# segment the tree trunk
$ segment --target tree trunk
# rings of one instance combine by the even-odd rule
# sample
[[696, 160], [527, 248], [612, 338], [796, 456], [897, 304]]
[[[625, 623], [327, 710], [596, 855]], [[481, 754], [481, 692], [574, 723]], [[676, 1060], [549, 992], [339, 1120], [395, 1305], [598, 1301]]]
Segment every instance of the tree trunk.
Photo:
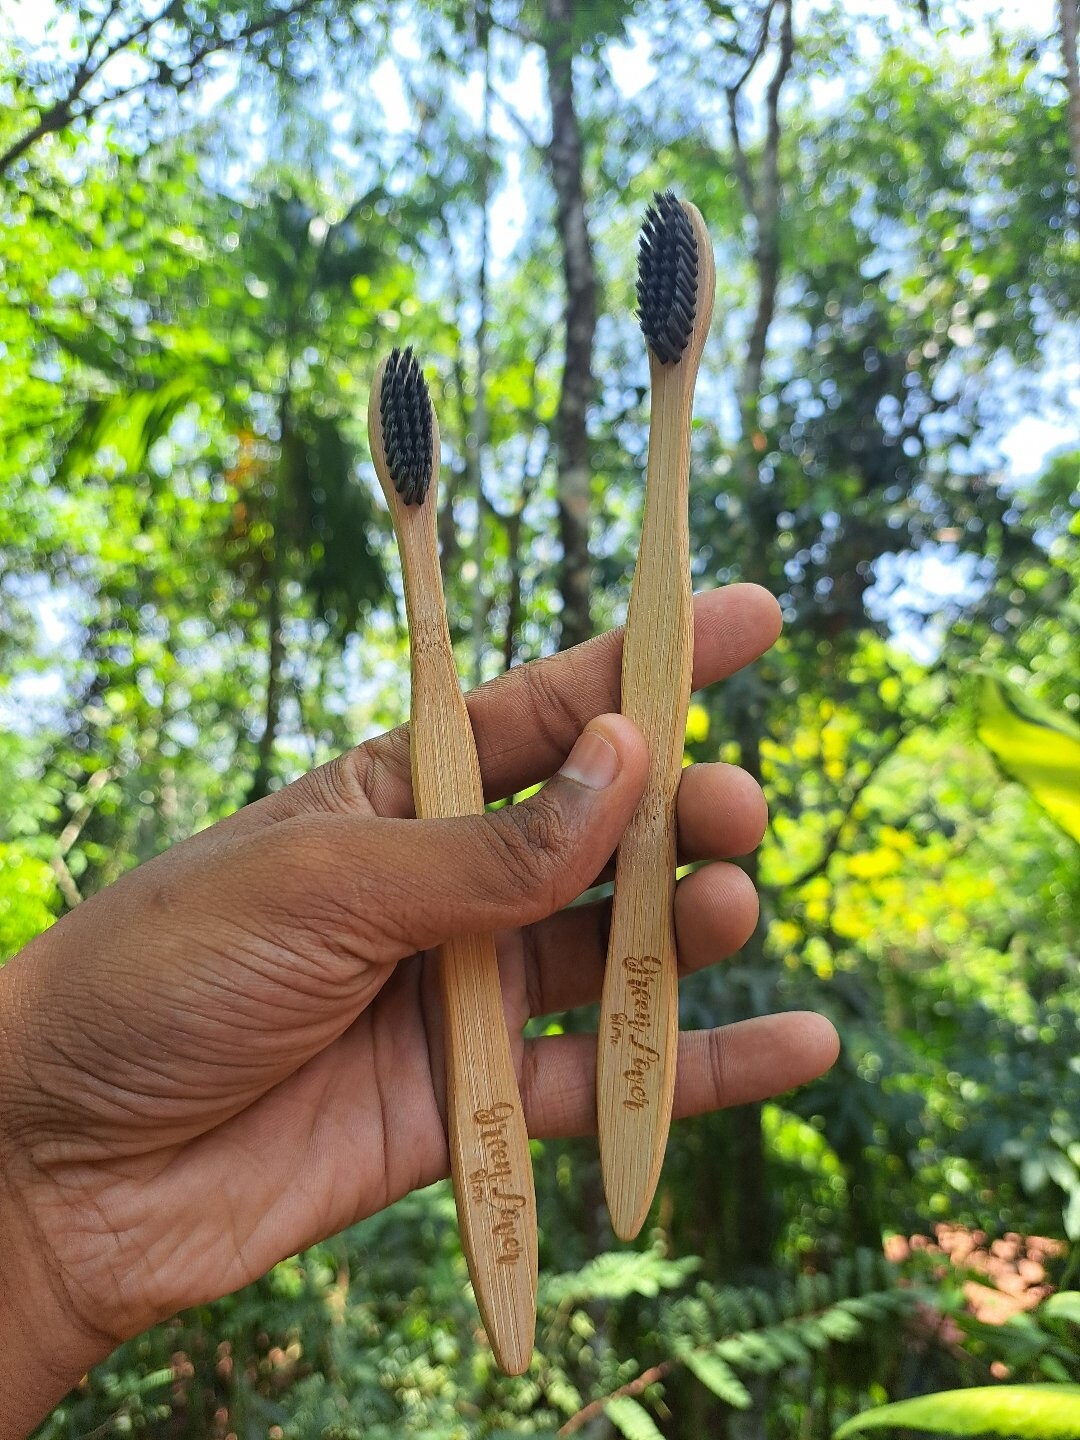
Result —
[[[267, 654], [267, 680], [264, 710], [264, 726], [258, 742], [256, 767], [247, 796], [247, 804], [268, 795], [273, 777], [273, 756], [278, 728], [281, 699], [281, 672], [284, 655], [284, 646], [282, 629], [281, 584], [275, 561], [270, 577], [267, 616], [268, 643]], [[280, 544], [280, 538], [275, 536], [275, 545]]]
[[513, 665], [515, 656], [517, 632], [520, 624], [522, 605], [522, 558], [520, 553], [523, 510], [519, 508], [506, 518], [505, 526], [507, 539], [509, 570], [506, 621], [502, 651], [503, 670], [508, 671]]
[[[781, 271], [780, 220], [782, 189], [779, 161], [779, 97], [794, 56], [792, 0], [781, 0], [776, 65], [765, 94], [765, 138], [758, 164], [753, 169], [742, 144], [738, 120], [739, 91], [767, 49], [774, 8], [767, 9], [760, 41], [740, 80], [727, 93], [735, 166], [754, 227], [753, 260], [757, 292], [745, 359], [737, 386], [742, 433], [738, 460], [750, 522], [744, 578], [767, 584], [769, 576], [767, 549], [773, 538], [771, 527], [754, 528], [754, 518], [760, 514], [758, 456], [761, 449], [759, 414], [769, 332], [774, 317]], [[737, 1108], [731, 1118], [736, 1185], [732, 1241], [742, 1281], [762, 1283], [771, 1264], [777, 1233], [777, 1213], [769, 1189], [761, 1104]], [[735, 678], [727, 689], [729, 722], [739, 750], [739, 765], [761, 783], [761, 744], [765, 728], [764, 699], [755, 666]], [[754, 1407], [729, 1419], [728, 1440], [766, 1440], [768, 1385], [759, 1378], [750, 1384]], [[766, 967], [765, 940], [768, 918], [764, 905], [754, 932], [741, 953], [748, 968], [759, 973]], [[757, 889], [758, 859], [756, 851], [742, 863]]]
[[[776, 1235], [776, 1208], [769, 1193], [760, 1103], [738, 1107], [732, 1112], [734, 1173], [738, 1178], [735, 1196], [733, 1246], [743, 1280], [759, 1284], [771, 1262]], [[756, 675], [744, 673], [730, 684], [732, 729], [739, 748], [740, 766], [760, 784], [763, 721], [760, 686]], [[765, 942], [768, 919], [763, 906], [754, 930], [741, 952], [744, 965], [758, 973], [766, 967]], [[740, 862], [757, 890], [759, 882], [759, 858], [756, 850]]]
[[466, 449], [476, 496], [476, 525], [472, 558], [476, 571], [472, 589], [471, 637], [472, 641], [472, 686], [482, 683], [489, 602], [483, 583], [485, 560], [484, 526], [485, 496], [483, 483], [484, 461], [490, 439], [490, 425], [487, 401], [487, 369], [489, 218], [491, 179], [490, 143], [491, 71], [490, 24], [486, 2], [476, 6], [477, 44], [483, 56], [483, 89], [481, 154], [478, 176], [478, 199], [481, 227], [477, 281], [477, 321], [474, 340], [476, 365], [475, 394], [470, 438], [466, 437]]
[[791, 68], [794, 52], [792, 0], [785, 0], [781, 11], [778, 60], [766, 93], [766, 136], [756, 175], [752, 172], [742, 144], [737, 113], [738, 94], [750, 71], [728, 93], [732, 145], [746, 203], [754, 223], [753, 262], [758, 286], [755, 312], [738, 389], [743, 431], [743, 447], [755, 468], [753, 445], [769, 331], [774, 316], [781, 264], [779, 225], [782, 194], [779, 160], [780, 125], [779, 118], [779, 94]]
[[586, 412], [593, 395], [592, 355], [596, 321], [596, 287], [594, 265], [585, 211], [581, 133], [575, 109], [571, 28], [574, 0], [547, 0], [544, 44], [551, 115], [551, 139], [548, 154], [557, 201], [557, 216], [566, 292], [565, 319], [565, 361], [557, 418], [557, 483], [560, 538], [563, 552], [558, 581], [562, 605], [560, 648], [569, 648], [592, 635], [591, 566], [588, 547], [591, 471]]
[[1074, 184], [1080, 192], [1080, 72], [1078, 68], [1077, 47], [1078, 20], [1080, 20], [1080, 5], [1077, 0], [1059, 0], [1061, 40], [1068, 95], [1070, 150], [1074, 172]]

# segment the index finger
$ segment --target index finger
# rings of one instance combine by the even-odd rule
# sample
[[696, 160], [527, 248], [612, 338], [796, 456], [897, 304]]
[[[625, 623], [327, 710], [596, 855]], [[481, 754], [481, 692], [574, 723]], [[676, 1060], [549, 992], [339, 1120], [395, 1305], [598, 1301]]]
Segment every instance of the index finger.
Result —
[[[620, 709], [622, 629], [605, 633], [570, 650], [516, 667], [466, 696], [487, 801], [499, 800], [548, 778], [557, 769], [590, 719]], [[361, 744], [225, 822], [230, 827], [248, 816], [251, 823], [267, 823], [313, 810], [355, 813], [359, 805], [370, 805], [379, 816], [403, 819], [414, 815], [407, 724]], [[695, 596], [693, 686], [696, 690], [731, 675], [763, 654], [776, 641], [782, 626], [780, 607], [770, 592], [757, 585], [741, 583]]]
[[[572, 649], [516, 667], [466, 696], [487, 800], [499, 800], [549, 777], [557, 769], [590, 719], [620, 709], [622, 628], [601, 635]], [[770, 592], [754, 584], [737, 584], [695, 596], [693, 686], [696, 690], [729, 676], [762, 655], [776, 641], [782, 626], [780, 607]], [[359, 779], [378, 814], [403, 818], [413, 814], [407, 725], [375, 738], [330, 762], [334, 787], [352, 788]], [[311, 776], [299, 779], [291, 789], [304, 786]]]

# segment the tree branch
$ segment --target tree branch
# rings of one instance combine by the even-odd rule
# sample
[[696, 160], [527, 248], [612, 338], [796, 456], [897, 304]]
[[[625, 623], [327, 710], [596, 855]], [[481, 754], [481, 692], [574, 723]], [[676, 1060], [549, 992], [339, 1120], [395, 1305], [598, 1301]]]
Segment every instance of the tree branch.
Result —
[[69, 910], [74, 908], [81, 903], [83, 898], [75, 880], [63, 856], [55, 853], [50, 859], [50, 866], [55, 876], [64, 901]]
[[506, 19], [501, 19], [491, 16], [492, 25], [503, 32], [513, 36], [526, 44], [539, 45], [543, 43], [541, 36], [521, 23], [515, 23]]
[[118, 100], [148, 90], [164, 82], [171, 85], [179, 94], [192, 80], [179, 83], [171, 80], [175, 71], [184, 67], [193, 72], [213, 55], [232, 51], [257, 35], [272, 34], [317, 4], [320, 0], [297, 0], [292, 6], [251, 21], [232, 37], [215, 36], [174, 61], [162, 59], [154, 62], [150, 73], [119, 88], [108, 90], [96, 99], [78, 104], [89, 84], [101, 75], [110, 60], [150, 34], [154, 27], [175, 19], [180, 7], [180, 0], [169, 0], [169, 4], [158, 14], [149, 18], [111, 44], [96, 63], [91, 64], [93, 52], [109, 19], [119, 9], [115, 2], [93, 38], [85, 56], [73, 73], [66, 94], [41, 113], [36, 123], [0, 153], [0, 177], [4, 177], [21, 157], [45, 136], [59, 132], [75, 121], [88, 119]]
[[560, 1437], [572, 1434], [602, 1413], [606, 1405], [613, 1399], [625, 1396], [632, 1397], [641, 1393], [651, 1385], [664, 1378], [679, 1362], [673, 1359], [669, 1359], [658, 1364], [645, 1371], [633, 1380], [620, 1387], [610, 1394], [592, 1402], [574, 1415], [557, 1432]]
[[779, 123], [779, 97], [782, 86], [791, 68], [794, 52], [793, 25], [793, 0], [785, 0], [780, 36], [780, 52], [776, 69], [767, 89], [767, 131], [765, 151], [763, 159], [766, 172], [775, 187], [778, 181], [779, 149], [780, 128]]
[[879, 774], [884, 764], [895, 754], [907, 733], [906, 729], [901, 727], [890, 744], [883, 748], [875, 758], [869, 770], [856, 784], [843, 814], [826, 841], [819, 859], [810, 866], [800, 875], [783, 883], [783, 890], [797, 890], [826, 870], [838, 847], [845, 830], [863, 793]]
[[504, 114], [529, 146], [538, 152], [542, 152], [545, 148], [544, 141], [534, 133], [506, 98], [499, 91], [492, 83], [491, 90], [491, 95], [498, 103]]
[[759, 397], [769, 330], [774, 315], [780, 271], [779, 219], [781, 192], [779, 157], [780, 135], [779, 106], [780, 92], [792, 65], [794, 52], [793, 23], [793, 0], [784, 0], [779, 42], [780, 48], [777, 64], [766, 93], [766, 135], [756, 192], [758, 203], [755, 215], [757, 231], [753, 258], [758, 274], [758, 301], [748, 343], [746, 360], [740, 386], [740, 400], [745, 440], [756, 423], [756, 404]]
[[123, 0], [110, 0], [110, 3], [105, 11], [97, 28], [87, 42], [86, 54], [79, 68], [80, 71], [88, 65], [98, 44], [102, 37], [106, 28], [110, 22], [119, 11]]
[[120, 772], [116, 767], [107, 767], [94, 772], [87, 782], [82, 802], [58, 837], [58, 852], [60, 857], [65, 857], [72, 849], [95, 807], [99, 796], [105, 785], [118, 776]]
[[516, 651], [516, 637], [522, 610], [522, 579], [521, 534], [526, 510], [534, 494], [539, 478], [543, 471], [550, 446], [550, 433], [547, 428], [538, 426], [543, 437], [537, 461], [530, 463], [532, 436], [527, 444], [524, 458], [517, 502], [509, 514], [502, 518], [506, 531], [509, 562], [509, 575], [506, 626], [503, 645], [503, 669], [508, 670], [512, 667]]
[[174, 0], [158, 16], [149, 18], [108, 47], [96, 64], [90, 64], [93, 52], [108, 22], [119, 9], [119, 0], [114, 0], [90, 42], [86, 54], [74, 72], [67, 93], [40, 115], [37, 123], [14, 142], [0, 157], [0, 177], [30, 148], [46, 135], [58, 132], [74, 120], [93, 114], [97, 109], [117, 98], [116, 94], [103, 96], [99, 101], [76, 110], [72, 108], [90, 83], [116, 55], [145, 36], [153, 26], [168, 15], [174, 4]]
[[768, 0], [756, 42], [744, 68], [737, 80], [725, 90], [735, 169], [749, 214], [757, 216], [757, 204], [754, 182], [740, 132], [738, 116], [738, 104], [740, 93], [763, 56], [768, 40], [776, 0]]
[[738, 117], [738, 95], [736, 89], [729, 89], [726, 94], [735, 172], [740, 184], [749, 215], [757, 217], [757, 201], [753, 177], [741, 138]]
[[732, 86], [727, 87], [728, 94], [737, 96], [758, 64], [765, 50], [776, 0], [768, 0], [762, 19], [760, 30], [756, 43], [742, 74]]
[[121, 773], [117, 767], [106, 767], [94, 772], [87, 782], [81, 803], [58, 837], [56, 850], [49, 861], [65, 903], [70, 910], [81, 903], [83, 898], [66, 860], [94, 809], [104, 787]]

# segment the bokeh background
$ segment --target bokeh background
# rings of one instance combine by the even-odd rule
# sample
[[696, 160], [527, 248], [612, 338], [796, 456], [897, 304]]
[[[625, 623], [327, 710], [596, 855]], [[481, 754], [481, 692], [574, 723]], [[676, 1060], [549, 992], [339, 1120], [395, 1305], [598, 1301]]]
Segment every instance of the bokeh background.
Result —
[[[759, 930], [735, 960], [684, 985], [687, 1026], [807, 1005], [835, 1019], [844, 1049], [833, 1073], [796, 1095], [676, 1127], [651, 1220], [635, 1247], [615, 1245], [606, 1221], [593, 1142], [536, 1145], [542, 1268], [537, 1357], [527, 1377], [505, 1380], [479, 1333], [447, 1187], [438, 1186], [276, 1268], [253, 1288], [134, 1340], [82, 1382], [40, 1431], [43, 1436], [436, 1437], [543, 1435], [816, 1440], [870, 1406], [953, 1387], [1078, 1381], [1080, 1193], [1079, 977], [1080, 681], [1080, 113], [1075, 0], [387, 0], [20, 0], [0, 15], [0, 947], [4, 956], [130, 867], [407, 713], [407, 662], [396, 555], [367, 454], [364, 418], [372, 369], [392, 344], [420, 353], [444, 434], [440, 537], [460, 673], [468, 685], [621, 621], [633, 569], [647, 438], [647, 361], [633, 312], [637, 230], [652, 191], [670, 186], [699, 205], [714, 237], [720, 285], [697, 398], [692, 486], [693, 568], [698, 587], [753, 579], [780, 597], [787, 630], [769, 657], [692, 705], [686, 755], [738, 761], [765, 784], [773, 823], [749, 869], [763, 896]], [[596, 1017], [574, 1013], [545, 1028], [588, 1028]]]

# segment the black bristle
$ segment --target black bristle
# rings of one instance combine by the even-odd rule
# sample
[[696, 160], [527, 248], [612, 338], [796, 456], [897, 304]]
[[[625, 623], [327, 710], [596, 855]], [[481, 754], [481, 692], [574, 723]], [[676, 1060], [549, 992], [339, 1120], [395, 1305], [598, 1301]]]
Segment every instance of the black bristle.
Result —
[[380, 398], [380, 412], [383, 446], [390, 475], [398, 494], [406, 505], [422, 504], [426, 496], [432, 479], [433, 413], [429, 393], [421, 370], [410, 347], [402, 351], [396, 348], [390, 354], [383, 375]]
[[689, 217], [671, 190], [654, 194], [654, 202], [646, 211], [639, 245], [637, 290], [639, 322], [648, 345], [661, 363], [670, 364], [680, 359], [691, 336], [696, 311], [698, 264], [696, 239]]

